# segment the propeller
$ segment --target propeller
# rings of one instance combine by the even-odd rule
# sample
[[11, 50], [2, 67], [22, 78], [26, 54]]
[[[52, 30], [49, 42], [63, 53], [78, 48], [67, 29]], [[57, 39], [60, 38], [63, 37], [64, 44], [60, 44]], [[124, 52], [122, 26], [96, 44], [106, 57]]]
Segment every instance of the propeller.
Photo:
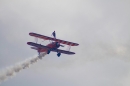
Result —
[[56, 42], [56, 45], [58, 46], [65, 47], [62, 45], [60, 45], [60, 43]]

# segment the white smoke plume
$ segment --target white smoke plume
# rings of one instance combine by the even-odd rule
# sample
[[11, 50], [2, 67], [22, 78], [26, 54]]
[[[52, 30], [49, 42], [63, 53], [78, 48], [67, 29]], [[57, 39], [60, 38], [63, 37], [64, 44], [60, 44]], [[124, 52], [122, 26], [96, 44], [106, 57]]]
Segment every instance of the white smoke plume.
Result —
[[36, 62], [40, 59], [42, 59], [42, 57], [43, 57], [47, 54], [45, 53], [41, 53], [40, 56], [34, 57], [26, 60], [22, 62], [16, 64], [16, 65], [8, 67], [5, 69], [1, 71], [0, 72], [0, 83], [8, 79], [13, 76], [17, 73], [21, 71], [23, 69], [29, 68], [30, 65]]

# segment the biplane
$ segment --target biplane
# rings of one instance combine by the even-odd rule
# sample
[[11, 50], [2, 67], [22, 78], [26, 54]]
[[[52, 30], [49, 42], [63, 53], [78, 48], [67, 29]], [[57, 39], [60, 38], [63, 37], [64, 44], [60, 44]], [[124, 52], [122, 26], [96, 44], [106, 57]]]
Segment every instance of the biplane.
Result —
[[[79, 44], [67, 41], [62, 40], [60, 39], [56, 39], [56, 35], [55, 31], [52, 33], [53, 37], [49, 37], [44, 35], [41, 35], [36, 33], [32, 33], [32, 32], [28, 34], [31, 36], [41, 39], [45, 40], [49, 40], [52, 42], [46, 45], [47, 46], [39, 44], [36, 42], [37, 43], [31, 42], [27, 42], [27, 44], [32, 46], [34, 47], [30, 47], [33, 49], [38, 51], [39, 55], [40, 55], [41, 52], [47, 52], [45, 53], [50, 54], [51, 50], [53, 52], [57, 52], [57, 56], [60, 57], [61, 53], [71, 55], [75, 54], [75, 53], [70, 51], [70, 47], [73, 46], [78, 46]], [[57, 48], [61, 47], [65, 47], [63, 46], [66, 45], [70, 46], [69, 47], [69, 50], [63, 50]], [[64, 45], [61, 45], [61, 44], [65, 44]]]

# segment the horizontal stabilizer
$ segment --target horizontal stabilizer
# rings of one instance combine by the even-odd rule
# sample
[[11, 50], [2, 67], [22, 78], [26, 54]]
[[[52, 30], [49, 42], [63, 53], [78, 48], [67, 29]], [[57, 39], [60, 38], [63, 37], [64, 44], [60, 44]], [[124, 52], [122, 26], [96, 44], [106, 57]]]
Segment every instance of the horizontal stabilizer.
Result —
[[27, 42], [27, 44], [38, 48], [49, 49], [51, 49], [49, 47], [39, 44], [31, 42]]
[[37, 47], [31, 47], [31, 49], [39, 50], [38, 49]]

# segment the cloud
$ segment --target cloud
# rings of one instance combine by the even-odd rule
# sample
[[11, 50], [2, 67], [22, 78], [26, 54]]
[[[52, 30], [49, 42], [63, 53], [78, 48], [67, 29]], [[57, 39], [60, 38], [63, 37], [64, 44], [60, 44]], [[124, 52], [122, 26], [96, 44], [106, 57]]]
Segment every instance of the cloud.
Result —
[[[44, 76], [48, 77], [46, 82], [38, 81], [31, 83], [25, 83], [24, 85], [44, 84], [53, 83], [53, 85], [58, 85], [57, 83], [61, 83], [59, 85], [73, 85], [77, 86], [81, 85], [84, 86], [89, 85], [93, 86], [97, 85], [102, 86], [106, 85], [119, 86], [128, 86], [129, 65], [130, 58], [129, 60], [130, 43], [129, 39], [130, 35], [129, 34], [130, 30], [129, 19], [130, 12], [129, 11], [130, 6], [129, 5], [129, 0], [121, 1], [104, 1], [100, 0], [98, 1], [82, 0], [78, 1], [78, 0], [74, 1], [70, 0], [62, 1], [57, 0], [53, 1], [43, 0], [36, 0], [38, 1], [32, 0], [21, 0], [17, 1], [15, 0], [11, 1], [5, 0], [1, 1], [0, 8], [0, 29], [1, 29], [0, 33], [1, 45], [0, 44], [1, 49], [0, 56], [1, 56], [0, 61], [1, 67], [7, 66], [12, 64], [29, 56], [36, 52], [30, 49], [25, 43], [29, 41], [33, 41], [33, 38], [28, 35], [29, 32], [34, 32], [45, 35], [50, 36], [53, 31], [55, 30], [59, 39], [63, 39], [69, 41], [76, 42], [80, 44], [78, 47], [72, 47], [71, 51], [77, 52], [74, 56], [61, 55], [61, 58], [56, 58], [56, 53], [52, 53], [46, 57], [41, 61], [37, 64], [31, 67], [32, 68], [27, 71], [20, 74], [22, 75], [34, 74], [38, 77], [35, 79], [43, 79], [45, 80]], [[26, 82], [25, 79], [28, 78], [30, 80], [34, 78], [24, 77], [20, 78], [20, 75], [15, 78], [11, 81], [15, 80], [19, 82]], [[40, 73], [38, 75], [32, 72], [34, 71]], [[5, 86], [12, 83], [8, 81]], [[14, 56], [10, 58], [6, 58], [9, 56]]]

